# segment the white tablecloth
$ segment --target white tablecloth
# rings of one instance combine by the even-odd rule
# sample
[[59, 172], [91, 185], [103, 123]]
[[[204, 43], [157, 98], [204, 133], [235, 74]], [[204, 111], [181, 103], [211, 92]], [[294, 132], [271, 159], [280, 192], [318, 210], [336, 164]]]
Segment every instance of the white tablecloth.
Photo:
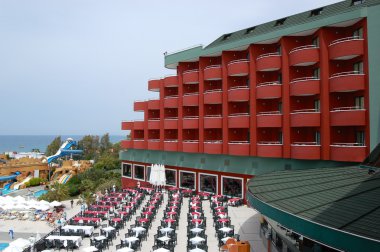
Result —
[[92, 226], [81, 226], [71, 225], [67, 225], [62, 228], [62, 229], [66, 231], [71, 230], [77, 231], [78, 230], [83, 230], [85, 234], [90, 236], [93, 232], [94, 231], [94, 227]]
[[107, 237], [103, 235], [101, 235], [93, 238], [98, 241], [99, 241], [107, 239]]
[[53, 240], [60, 240], [65, 241], [70, 240], [74, 241], [77, 246], [79, 247], [81, 245], [82, 239], [80, 236], [61, 236], [51, 235], [44, 239]]
[[227, 227], [223, 227], [219, 229], [221, 231], [225, 233], [227, 233], [233, 230], [232, 228]]
[[170, 240], [172, 238], [165, 236], [164, 236], [157, 238], [157, 239], [163, 242], [166, 242]]
[[116, 250], [116, 252], [134, 252], [134, 250], [130, 248], [126, 247]]
[[166, 228], [162, 228], [161, 227], [160, 232], [164, 234], [165, 233], [169, 233], [173, 231], [175, 229], [168, 227], [164, 227]]
[[199, 233], [205, 229], [199, 228], [192, 228], [190, 231], [193, 233]]
[[90, 246], [90, 247], [83, 248], [82, 251], [87, 252], [94, 252], [99, 250], [94, 246]]
[[190, 239], [190, 241], [194, 244], [198, 244], [204, 241], [205, 241], [205, 239], [201, 237], [197, 236]]

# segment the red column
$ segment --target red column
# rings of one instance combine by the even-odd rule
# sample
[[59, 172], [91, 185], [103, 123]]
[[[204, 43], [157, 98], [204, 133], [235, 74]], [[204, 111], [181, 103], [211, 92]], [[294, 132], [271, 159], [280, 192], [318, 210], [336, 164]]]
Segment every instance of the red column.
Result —
[[256, 85], [257, 81], [256, 74], [256, 62], [254, 52], [254, 47], [252, 44], [249, 48], [249, 60], [250, 58], [249, 67], [249, 75], [250, 95], [250, 99], [249, 103], [250, 109], [250, 155], [253, 156], [257, 156], [257, 129], [256, 116], [257, 112], [256, 105]]
[[160, 102], [160, 150], [164, 150], [164, 81], [162, 78], [160, 81], [160, 92], [159, 96]]
[[144, 113], [143, 111], [144, 115], [144, 145], [146, 149], [148, 146], [148, 101], [145, 101], [144, 104]]
[[281, 38], [282, 60], [282, 66], [281, 70], [282, 74], [282, 97], [283, 119], [283, 124], [282, 128], [283, 134], [283, 158], [291, 158], [291, 150], [290, 123], [290, 90], [289, 61], [288, 56], [290, 48], [287, 43], [287, 38]]
[[229, 142], [228, 135], [228, 70], [227, 66], [230, 59], [228, 52], [222, 52], [222, 111], [223, 121], [222, 125], [223, 147], [223, 154], [228, 154], [228, 140]]
[[177, 79], [178, 83], [178, 126], [177, 130], [178, 134], [178, 151], [182, 151], [182, 146], [183, 134], [182, 130], [183, 126], [183, 106], [182, 108], [183, 102], [183, 79], [182, 77], [183, 69], [180, 65], [178, 68], [178, 75]]
[[198, 144], [199, 149], [199, 153], [203, 153], [204, 151], [204, 76], [203, 69], [205, 68], [206, 64], [205, 59], [201, 58], [200, 57], [199, 64], [199, 105], [198, 103], [199, 109], [199, 146]]

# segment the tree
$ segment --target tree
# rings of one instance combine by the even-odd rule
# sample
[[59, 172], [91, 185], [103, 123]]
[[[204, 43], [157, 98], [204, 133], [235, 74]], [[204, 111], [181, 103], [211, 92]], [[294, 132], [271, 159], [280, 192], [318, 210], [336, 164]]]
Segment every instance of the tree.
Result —
[[83, 154], [82, 158], [86, 160], [96, 160], [98, 156], [99, 152], [99, 136], [85, 135], [78, 143], [78, 149], [79, 149], [83, 150]]
[[40, 197], [40, 199], [43, 199], [49, 201], [49, 202], [54, 201], [61, 201], [65, 200], [69, 198], [69, 192], [68, 188], [65, 184], [61, 184], [57, 182], [55, 182], [54, 185], [52, 185], [50, 190], [45, 194]]
[[59, 136], [55, 138], [47, 147], [46, 152], [46, 156], [50, 156], [55, 154], [58, 150], [60, 147], [62, 143], [61, 136]]
[[108, 170], [119, 169], [120, 167], [120, 160], [116, 157], [107, 153], [101, 156], [94, 165], [94, 168], [99, 169], [104, 169]]
[[110, 141], [109, 134], [107, 133], [103, 135], [100, 140], [100, 153], [102, 153], [102, 154], [106, 152], [110, 151], [110, 150], [112, 147], [112, 143]]

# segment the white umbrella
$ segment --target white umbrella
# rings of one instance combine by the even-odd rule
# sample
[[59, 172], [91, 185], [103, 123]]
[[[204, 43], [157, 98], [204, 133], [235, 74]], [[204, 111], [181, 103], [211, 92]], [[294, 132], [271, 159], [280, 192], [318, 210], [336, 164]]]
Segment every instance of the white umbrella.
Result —
[[160, 186], [164, 186], [166, 183], [166, 178], [164, 165], [160, 165], [159, 172], [159, 184]]
[[38, 202], [41, 204], [49, 205], [50, 203], [48, 201], [42, 200]]
[[158, 178], [157, 165], [155, 164], [153, 164], [151, 168], [151, 172], [149, 182], [153, 185], [157, 185], [157, 176]]
[[62, 204], [63, 203], [56, 201], [54, 201], [50, 203], [50, 206], [53, 207], [61, 206]]

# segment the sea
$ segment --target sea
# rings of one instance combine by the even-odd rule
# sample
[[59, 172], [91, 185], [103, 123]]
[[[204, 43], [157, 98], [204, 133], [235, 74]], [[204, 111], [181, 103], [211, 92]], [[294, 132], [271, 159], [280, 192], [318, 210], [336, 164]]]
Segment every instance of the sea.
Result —
[[[38, 149], [42, 152], [45, 152], [47, 147], [54, 139], [58, 135], [0, 135], [0, 153], [9, 152], [29, 152], [33, 149]], [[76, 142], [82, 139], [84, 135], [61, 135], [62, 142], [68, 138], [73, 138]], [[110, 140], [112, 143], [116, 143], [126, 138], [126, 136], [118, 135], [110, 135]]]

